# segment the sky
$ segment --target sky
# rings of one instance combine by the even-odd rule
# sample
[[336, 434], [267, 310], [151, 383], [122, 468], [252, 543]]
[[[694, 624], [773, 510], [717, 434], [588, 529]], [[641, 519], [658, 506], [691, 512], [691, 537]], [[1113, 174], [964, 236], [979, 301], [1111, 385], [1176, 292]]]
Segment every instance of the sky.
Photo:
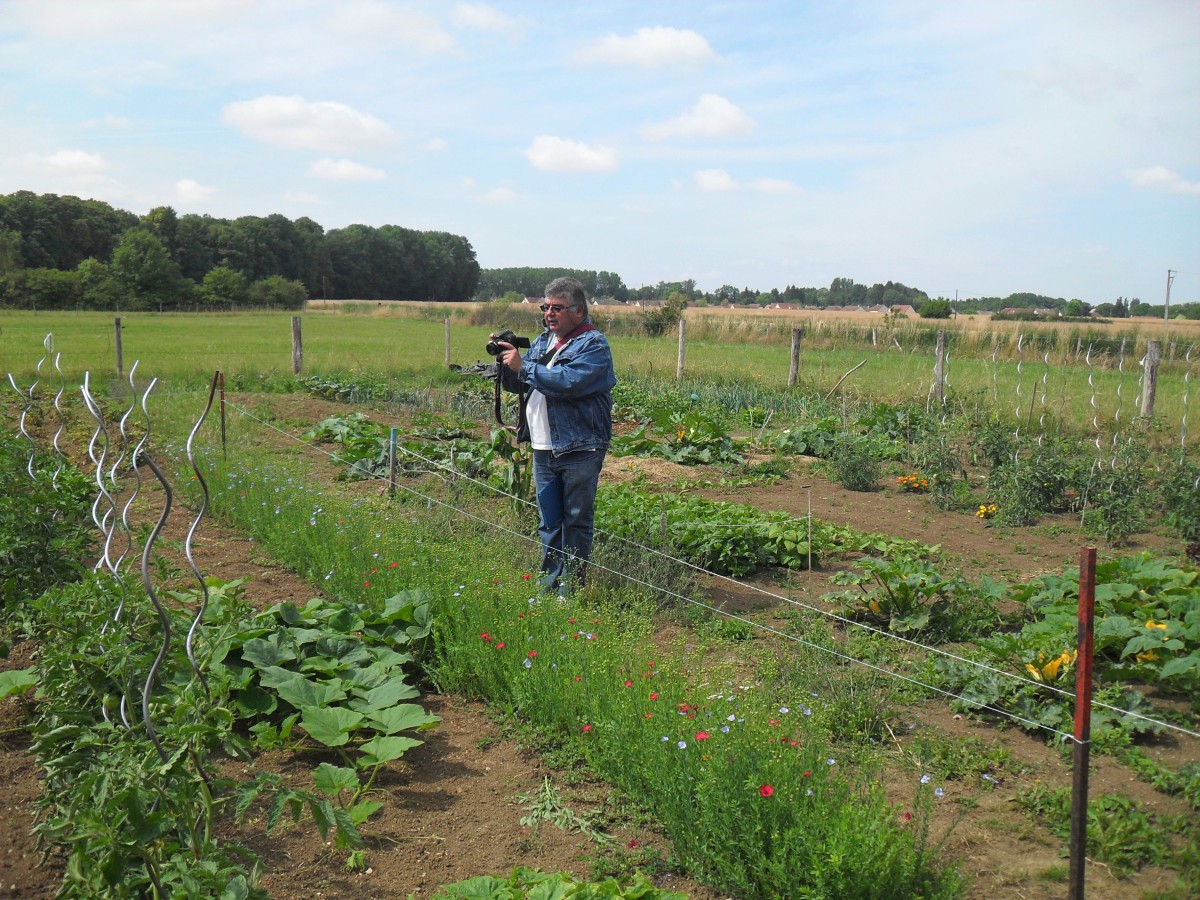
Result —
[[543, 266], [613, 271], [631, 287], [693, 278], [701, 289], [827, 286], [838, 276], [868, 285], [891, 280], [943, 297], [1005, 296], [1021, 290], [1096, 304], [1124, 297], [1161, 305], [1172, 272], [1171, 302], [1200, 301], [1200, 4], [1192, 0], [905, 0], [578, 3], [334, 0], [0, 0], [0, 194], [23, 190], [98, 199], [138, 214], [168, 204], [181, 214], [309, 217], [329, 230], [357, 223], [451, 232], [468, 238], [482, 267]]

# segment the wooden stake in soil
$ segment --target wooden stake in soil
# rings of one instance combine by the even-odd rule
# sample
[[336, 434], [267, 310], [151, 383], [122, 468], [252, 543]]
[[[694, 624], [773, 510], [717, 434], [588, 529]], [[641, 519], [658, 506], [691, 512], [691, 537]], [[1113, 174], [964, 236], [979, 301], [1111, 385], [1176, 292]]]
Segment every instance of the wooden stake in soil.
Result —
[[117, 377], [123, 379], [123, 359], [122, 336], [122, 325], [120, 316], [114, 319], [116, 361]]
[[1083, 900], [1085, 875], [1089, 753], [1090, 749], [1090, 710], [1092, 699], [1095, 578], [1096, 574], [1096, 548], [1081, 549], [1078, 614], [1077, 655], [1072, 796], [1069, 851], [1070, 857], [1069, 880], [1069, 899]]
[[397, 467], [397, 438], [398, 430], [395, 426], [390, 429], [389, 446], [389, 480], [388, 491], [389, 497], [394, 497], [396, 485]]
[[793, 328], [791, 332], [791, 339], [790, 362], [788, 381], [788, 387], [795, 387], [797, 383], [800, 359], [800, 352], [801, 340], [803, 332], [803, 328]]
[[1148, 423], [1153, 414], [1159, 366], [1161, 359], [1162, 346], [1160, 341], [1150, 340], [1147, 344], [1146, 354], [1144, 360], [1144, 373], [1140, 415]]
[[292, 316], [292, 362], [294, 374], [300, 374], [302, 370], [303, 356], [301, 332], [301, 320], [299, 316]]
[[677, 369], [676, 376], [677, 380], [683, 379], [684, 369], [685, 347], [685, 321], [680, 319], [678, 325], [678, 338]]

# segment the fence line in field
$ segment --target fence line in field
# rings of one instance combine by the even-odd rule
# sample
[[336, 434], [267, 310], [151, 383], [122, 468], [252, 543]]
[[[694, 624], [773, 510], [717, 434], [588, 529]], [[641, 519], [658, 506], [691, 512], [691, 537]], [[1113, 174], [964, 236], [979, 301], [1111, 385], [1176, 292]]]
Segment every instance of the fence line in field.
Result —
[[[651, 554], [671, 563], [709, 577], [727, 582], [835, 621], [917, 649], [965, 664], [1069, 698], [1074, 698], [1074, 692], [1016, 674], [871, 626], [732, 577], [713, 572], [703, 567], [632, 539], [597, 529], [597, 534]], [[776, 635], [954, 699], [970, 702], [967, 698], [858, 658], [808, 641], [803, 638], [754, 621], [641, 579], [626, 572], [593, 562], [588, 563], [605, 572]], [[540, 540], [505, 525], [484, 518], [380, 474], [376, 479], [387, 484], [390, 489], [398, 489], [535, 546], [540, 546]], [[444, 471], [451, 480], [462, 480], [492, 492], [512, 502], [532, 508], [536, 505], [489, 483], [463, 473], [442, 462], [425, 457], [408, 448], [400, 447], [403, 452], [433, 469]], [[336, 454], [302, 439], [257, 416], [246, 408], [230, 403], [231, 407], [240, 415], [312, 451], [336, 461]], [[1098, 701], [1093, 701], [1091, 706], [1194, 737], [1200, 737], [1200, 733]], [[1074, 735], [1026, 719], [1008, 711], [979, 706], [998, 715], [1061, 735], [1065, 739], [1073, 739]]]
[[[966, 659], [936, 647], [932, 647], [866, 624], [851, 620], [787, 597], [727, 576], [719, 575], [694, 564], [674, 557], [659, 550], [617, 535], [601, 532], [608, 538], [616, 539], [679, 565], [710, 577], [725, 580], [775, 599], [840, 622], [844, 625], [863, 629], [921, 650], [984, 669], [1003, 676], [1037, 686], [1042, 689], [1068, 696], [1074, 696], [1071, 692], [982, 664], [977, 661]], [[96, 482], [99, 493], [93, 506], [93, 520], [105, 537], [104, 552], [95, 567], [98, 571], [102, 565], [115, 573], [115, 566], [110, 557], [109, 546], [118, 524], [117, 501], [106, 489], [103, 471], [108, 445], [108, 434], [98, 407], [90, 394], [87, 374], [85, 373], [83, 392], [84, 399], [89, 411], [97, 421], [97, 427], [89, 444], [89, 456], [96, 467]], [[205, 496], [205, 500], [200, 512], [188, 533], [187, 556], [202, 586], [204, 600], [189, 632], [188, 655], [195, 665], [191, 653], [191, 636], [203, 615], [207, 602], [207, 588], [203, 579], [195, 567], [190, 555], [190, 544], [191, 538], [207, 506], [207, 486], [195, 461], [193, 450], [193, 441], [212, 405], [213, 395], [217, 381], [214, 376], [213, 387], [209, 392], [208, 405], [189, 435], [187, 447], [189, 462], [200, 481]], [[492, 485], [471, 478], [436, 461], [425, 459], [407, 448], [403, 448], [405, 452], [433, 467], [445, 469], [456, 479], [465, 479], [504, 496], [514, 501], [532, 505], [527, 501], [521, 500]], [[245, 408], [237, 404], [229, 403], [231, 407], [241, 415], [290, 438], [317, 452], [333, 457], [331, 453], [293, 436], [272, 424], [258, 418]], [[427, 496], [409, 487], [385, 478], [391, 488], [396, 487], [452, 509], [457, 513], [501, 529], [511, 534], [518, 534], [510, 529], [482, 519], [458, 508]], [[20, 415], [20, 431], [34, 445], [34, 440], [25, 427], [26, 414], [35, 401], [34, 390], [35, 384], [27, 393], [19, 388], [10, 372], [8, 378], [13, 387], [26, 403]], [[1141, 719], [1161, 727], [1200, 737], [1200, 733], [1196, 733], [1165, 722], [1156, 720], [1098, 702], [1094, 705], [1124, 716]], [[680, 596], [666, 589], [653, 585], [648, 585], [628, 573], [606, 569], [613, 574], [708, 609], [715, 609], [694, 598]], [[963, 700], [966, 699], [930, 685], [925, 685], [899, 673], [895, 673], [885, 669], [878, 669], [895, 677], [917, 684], [932, 691]], [[169, 486], [148, 455], [143, 452], [134, 454], [133, 467], [136, 472], [139, 458], [146, 462], [155, 472], [169, 493]], [[140, 451], [149, 436], [149, 419], [145, 404], [146, 399], [157, 380], [150, 385], [141, 399], [143, 411], [147, 417], [147, 433], [139, 447]], [[152, 593], [152, 585], [148, 582], [147, 556], [143, 553], [143, 572], [146, 589], [157, 606], [156, 598]], [[107, 476], [112, 483], [116, 482], [115, 474], [125, 454], [123, 449], [122, 453]], [[879, 668], [866, 661], [847, 656], [846, 659], [871, 668]], [[791, 635], [792, 640], [830, 652], [834, 652]], [[998, 710], [991, 710], [999, 714], [1022, 721], [1026, 721], [1018, 716]], [[1020, 389], [1020, 379], [1017, 385], [1018, 412], [1023, 405]], [[125, 442], [124, 423], [133, 407], [131, 406], [121, 421], [122, 438]], [[1103, 454], [1097, 423], [1097, 433], [1096, 440], [1098, 452]], [[713, 610], [732, 618], [742, 619], [740, 617], [722, 610]], [[130, 383], [136, 395], [136, 390], [133, 386], [133, 378], [137, 363], [130, 372]], [[101, 505], [106, 499], [109, 507], [104, 513], [100, 513]], [[1019, 373], [1024, 359], [1019, 354], [1017, 366]], [[749, 620], [741, 620], [756, 627], [766, 627]], [[31, 451], [29, 465], [32, 475], [33, 455]], [[1115, 470], [1116, 456], [1114, 451], [1111, 465]], [[527, 535], [518, 535], [525, 540], [532, 541]], [[1018, 415], [1017, 432], [1019, 436], [1020, 420]], [[101, 449], [96, 451], [97, 444], [101, 444]], [[147, 541], [147, 554], [151, 542]], [[1188, 356], [1189, 362], [1191, 349], [1189, 346]], [[1042, 379], [1046, 378], [1047, 373], [1043, 372]], [[1095, 408], [1093, 384], [1093, 408]], [[47, 336], [47, 342], [51, 341], [51, 336]], [[780, 633], [768, 628], [769, 632]], [[1019, 349], [1023, 345], [1019, 340]], [[844, 654], [834, 653], [840, 657]], [[1110, 482], [1109, 489], [1113, 489]], [[1093, 421], [1098, 422], [1094, 416]]]

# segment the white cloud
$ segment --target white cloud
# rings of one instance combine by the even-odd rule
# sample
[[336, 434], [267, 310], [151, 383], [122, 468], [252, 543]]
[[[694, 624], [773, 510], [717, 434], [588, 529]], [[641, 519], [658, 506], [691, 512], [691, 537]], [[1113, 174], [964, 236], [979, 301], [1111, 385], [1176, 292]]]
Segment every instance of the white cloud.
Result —
[[393, 138], [393, 131], [378, 118], [333, 101], [309, 101], [299, 96], [266, 95], [252, 100], [229, 103], [222, 111], [222, 121], [239, 129], [253, 140], [293, 149], [312, 149], [330, 152], [346, 152], [357, 148], [385, 144]]
[[738, 185], [724, 169], [711, 169], [699, 170], [694, 173], [694, 180], [701, 190], [707, 192], [731, 191], [737, 189]]
[[434, 54], [453, 50], [457, 45], [455, 39], [431, 16], [396, 4], [379, 0], [355, 0], [347, 3], [338, 3], [329, 20], [338, 29], [371, 40], [386, 40], [404, 44], [426, 54]]
[[182, 179], [176, 183], [175, 189], [176, 201], [182, 205], [194, 205], [203, 204], [210, 196], [216, 192], [216, 188], [202, 185], [191, 179]]
[[440, 152], [445, 150], [448, 146], [447, 141], [441, 138], [435, 137], [427, 141], [425, 145], [426, 149], [432, 152]]
[[169, 29], [179, 33], [180, 29], [224, 21], [246, 13], [246, 0], [173, 0], [169, 4], [156, 0], [89, 0], [85, 3], [76, 3], [65, 0], [10, 0], [5, 11], [37, 32], [53, 37], [84, 36], [95, 39], [109, 35], [127, 35], [161, 29]]
[[692, 176], [696, 184], [704, 192], [724, 192], [745, 189], [762, 193], [780, 194], [797, 192], [799, 188], [793, 182], [781, 179], [769, 178], [762, 178], [744, 182], [737, 182], [726, 170], [719, 168], [697, 170]]
[[44, 171], [52, 171], [67, 174], [90, 174], [104, 171], [108, 169], [108, 164], [101, 156], [80, 150], [60, 149], [46, 156], [29, 155], [25, 158], [31, 163], [32, 167]]
[[646, 68], [660, 68], [697, 65], [715, 61], [719, 59], [705, 38], [693, 31], [661, 27], [641, 28], [629, 36], [610, 35], [578, 51], [574, 57], [581, 63], [599, 63]]
[[1195, 194], [1200, 195], [1200, 182], [1188, 181], [1179, 173], [1160, 165], [1144, 169], [1134, 170], [1129, 173], [1130, 184], [1137, 187], [1166, 191], [1172, 193]]
[[513, 190], [507, 187], [496, 187], [486, 192], [485, 199], [491, 202], [503, 203], [517, 200], [519, 195]]
[[541, 171], [572, 172], [612, 171], [619, 166], [619, 155], [614, 148], [598, 145], [589, 145], [581, 142], [548, 135], [536, 136], [525, 152], [532, 165]]
[[463, 3], [457, 4], [454, 12], [453, 21], [456, 26], [484, 31], [502, 33], [512, 31], [519, 27], [518, 22], [490, 6], [482, 3]]
[[383, 171], [346, 159], [336, 160], [329, 158], [322, 158], [311, 165], [308, 173], [316, 177], [336, 181], [350, 182], [383, 180], [387, 177]]
[[762, 178], [748, 182], [746, 186], [753, 190], [764, 193], [792, 193], [799, 190], [798, 186], [792, 182], [784, 179]]
[[715, 94], [703, 94], [693, 107], [674, 119], [642, 127], [639, 132], [646, 140], [659, 141], [677, 137], [689, 138], [700, 137], [726, 137], [746, 134], [754, 128], [754, 122], [743, 110], [725, 98]]

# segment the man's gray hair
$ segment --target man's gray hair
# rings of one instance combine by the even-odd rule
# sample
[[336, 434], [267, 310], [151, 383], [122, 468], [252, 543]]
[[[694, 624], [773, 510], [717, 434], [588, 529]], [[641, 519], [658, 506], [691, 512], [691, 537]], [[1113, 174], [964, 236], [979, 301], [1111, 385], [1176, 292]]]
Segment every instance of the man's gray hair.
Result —
[[557, 277], [546, 286], [544, 293], [545, 298], [558, 298], [566, 300], [568, 306], [573, 309], [581, 311], [587, 316], [588, 308], [585, 286], [576, 279], [568, 277]]

